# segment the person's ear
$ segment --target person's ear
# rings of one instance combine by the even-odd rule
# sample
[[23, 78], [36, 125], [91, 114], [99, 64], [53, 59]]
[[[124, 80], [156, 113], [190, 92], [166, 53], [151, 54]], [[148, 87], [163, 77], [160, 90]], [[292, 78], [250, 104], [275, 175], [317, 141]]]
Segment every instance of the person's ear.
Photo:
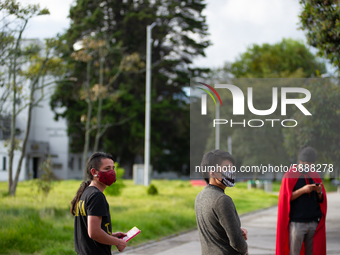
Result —
[[218, 178], [218, 179], [222, 178], [222, 177], [221, 173], [212, 171], [209, 172], [210, 178], [216, 178], [214, 179]]
[[212, 171], [209, 172], [210, 178], [216, 178], [216, 173]]
[[95, 177], [97, 177], [97, 170], [93, 168], [91, 170], [91, 174]]

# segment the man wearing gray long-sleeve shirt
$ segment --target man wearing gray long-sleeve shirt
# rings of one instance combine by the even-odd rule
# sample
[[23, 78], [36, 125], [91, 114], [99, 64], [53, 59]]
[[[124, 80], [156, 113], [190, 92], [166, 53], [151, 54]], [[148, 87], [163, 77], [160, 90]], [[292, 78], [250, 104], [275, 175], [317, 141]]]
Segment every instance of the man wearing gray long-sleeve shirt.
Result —
[[[243, 255], [247, 253], [247, 244], [245, 240], [247, 239], [247, 231], [241, 228], [241, 223], [232, 199], [224, 193], [225, 188], [234, 186], [235, 182], [235, 173], [228, 171], [210, 171], [205, 179], [208, 184], [197, 196], [195, 202], [195, 210], [202, 251], [202, 255], [218, 255], [241, 254]], [[214, 150], [204, 155], [202, 160], [201, 167], [214, 166], [220, 166], [220, 169], [230, 169], [235, 163], [234, 158], [227, 152], [219, 150]]]

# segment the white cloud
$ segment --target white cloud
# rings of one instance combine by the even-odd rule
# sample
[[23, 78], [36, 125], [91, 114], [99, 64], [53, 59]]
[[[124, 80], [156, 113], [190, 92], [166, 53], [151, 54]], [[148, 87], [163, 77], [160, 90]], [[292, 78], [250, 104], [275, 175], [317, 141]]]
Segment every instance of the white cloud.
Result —
[[[269, 10], [268, 0], [259, 0], [255, 1], [243, 0], [239, 0], [237, 1], [226, 1], [226, 4], [221, 8], [226, 17], [234, 21], [239, 22], [250, 22], [257, 25], [265, 25], [269, 18], [268, 12]], [[277, 1], [272, 1], [271, 4], [279, 2]]]
[[234, 61], [239, 54], [246, 51], [246, 48], [255, 43], [259, 44], [266, 43], [275, 43], [280, 41], [284, 38], [289, 38], [305, 40], [303, 32], [298, 29], [298, 16], [300, 11], [300, 7], [298, 2], [294, 0], [226, 0], [214, 0], [207, 2], [207, 7], [204, 13], [207, 17], [207, 21], [209, 26], [210, 38], [213, 44], [206, 51], [207, 58], [199, 58], [194, 61], [194, 65], [200, 66], [213, 67], [222, 66], [225, 61]]
[[[275, 43], [280, 41], [284, 38], [289, 38], [305, 40], [304, 33], [298, 29], [298, 16], [301, 10], [298, 0], [207, 0], [207, 7], [203, 12], [207, 17], [207, 22], [209, 26], [210, 38], [213, 45], [206, 49], [206, 58], [199, 57], [194, 60], [194, 66], [211, 67], [215, 67], [222, 66], [225, 61], [233, 62], [238, 55], [245, 51], [247, 47], [255, 43], [259, 44], [266, 43]], [[69, 14], [69, 8], [75, 0], [60, 0], [56, 1], [48, 0], [21, 0], [20, 2], [24, 4], [40, 3], [40, 7], [46, 7], [50, 10], [51, 14], [47, 16], [37, 17], [30, 21], [25, 36], [31, 38], [39, 38], [52, 37], [59, 33], [63, 32], [70, 26], [70, 21], [67, 17]]]
[[39, 16], [31, 19], [28, 24], [27, 30], [24, 35], [29, 38], [38, 38], [42, 39], [48, 37], [54, 37], [58, 33], [62, 33], [69, 27], [70, 23], [70, 19], [67, 18], [69, 14], [69, 10], [71, 5], [75, 0], [60, 0], [56, 1], [46, 0], [21, 0], [20, 3], [24, 5], [29, 4], [40, 4], [40, 8], [48, 8], [50, 12], [50, 15]]

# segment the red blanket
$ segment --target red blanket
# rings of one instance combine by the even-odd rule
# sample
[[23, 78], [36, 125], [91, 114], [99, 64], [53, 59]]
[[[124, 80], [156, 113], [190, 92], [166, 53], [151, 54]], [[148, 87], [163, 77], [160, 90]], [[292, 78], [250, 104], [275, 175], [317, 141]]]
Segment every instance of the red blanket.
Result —
[[[292, 168], [283, 177], [279, 194], [278, 213], [277, 227], [276, 244], [276, 255], [289, 255], [289, 223], [290, 201], [293, 189], [301, 173]], [[326, 191], [322, 185], [323, 195], [323, 201], [320, 205], [322, 216], [314, 235], [313, 242], [313, 253], [319, 255], [326, 255], [326, 238], [325, 223], [327, 208], [327, 204]], [[321, 179], [318, 173], [314, 172], [309, 172], [308, 177], [313, 179], [314, 183], [322, 183]], [[304, 255], [304, 244], [303, 246], [300, 255]]]

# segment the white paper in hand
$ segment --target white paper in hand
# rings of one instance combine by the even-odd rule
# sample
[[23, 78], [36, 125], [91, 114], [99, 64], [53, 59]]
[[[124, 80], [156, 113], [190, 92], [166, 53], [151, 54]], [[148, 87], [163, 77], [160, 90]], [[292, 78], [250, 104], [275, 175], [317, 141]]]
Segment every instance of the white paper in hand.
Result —
[[127, 236], [123, 237], [122, 239], [127, 242], [137, 235], [141, 232], [137, 227], [133, 227], [130, 231], [127, 232]]

